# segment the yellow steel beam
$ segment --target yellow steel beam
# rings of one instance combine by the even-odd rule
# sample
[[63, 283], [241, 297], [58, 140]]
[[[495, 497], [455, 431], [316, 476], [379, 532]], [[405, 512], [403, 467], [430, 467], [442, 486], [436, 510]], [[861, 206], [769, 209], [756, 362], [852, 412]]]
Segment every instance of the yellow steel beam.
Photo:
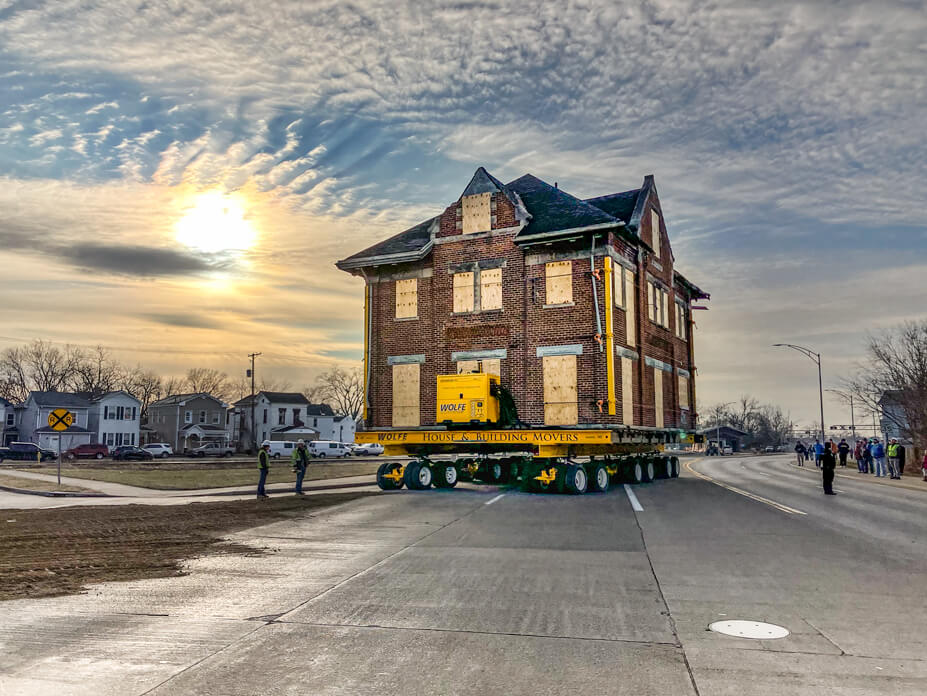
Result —
[[612, 259], [608, 256], [604, 257], [604, 291], [605, 313], [605, 339], [607, 394], [607, 415], [616, 415], [615, 384], [615, 363], [613, 303], [612, 292], [613, 288], [612, 273]]

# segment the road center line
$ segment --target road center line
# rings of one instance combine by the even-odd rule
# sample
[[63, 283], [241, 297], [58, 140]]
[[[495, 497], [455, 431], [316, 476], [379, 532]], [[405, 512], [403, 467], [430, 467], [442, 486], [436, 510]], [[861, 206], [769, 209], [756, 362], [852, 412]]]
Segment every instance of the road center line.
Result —
[[624, 484], [624, 488], [629, 499], [633, 510], [637, 512], [643, 511], [643, 508], [638, 499], [636, 495], [632, 489], [629, 484]]
[[699, 472], [693, 469], [690, 462], [685, 462], [685, 468], [693, 474], [698, 477], [726, 489], [754, 500], [768, 505], [789, 514], [806, 515], [807, 513], [776, 502], [722, 482]]
[[489, 506], [490, 505], [496, 502], [505, 496], [505, 494], [500, 494], [483, 504]]

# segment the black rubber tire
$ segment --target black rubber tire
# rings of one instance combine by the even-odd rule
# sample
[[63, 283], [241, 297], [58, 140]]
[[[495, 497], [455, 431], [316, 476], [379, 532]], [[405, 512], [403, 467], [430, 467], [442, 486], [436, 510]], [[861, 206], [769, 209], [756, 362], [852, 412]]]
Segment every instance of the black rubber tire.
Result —
[[281, 456], [279, 453], [276, 453], [272, 455], [272, 458], [276, 460], [279, 460]]
[[589, 484], [588, 476], [584, 468], [578, 465], [568, 465], [566, 468], [564, 482], [564, 490], [571, 494], [578, 495], [583, 494], [587, 491]]
[[455, 466], [451, 465], [439, 465], [433, 468], [434, 478], [433, 484], [436, 488], [449, 489], [453, 488], [457, 485], [459, 478], [458, 472]]
[[98, 452], [95, 456], [96, 460], [100, 460], [104, 458], [104, 455], [103, 454]]
[[170, 456], [167, 452], [163, 452], [165, 453], [162, 453], [161, 458], [166, 459], [170, 457]]
[[642, 462], [643, 474], [643, 482], [648, 483], [654, 481], [655, 475], [655, 468], [653, 459], [647, 459]]
[[323, 452], [319, 452], [316, 456], [320, 458], [325, 458], [326, 456], [327, 455]]
[[592, 468], [591, 474], [589, 478], [588, 488], [589, 492], [603, 493], [608, 491], [610, 478], [607, 470], [604, 464], [596, 463]]
[[673, 471], [672, 478], [679, 478], [681, 471], [681, 466], [678, 457], [671, 457], [670, 459], [673, 467]]
[[377, 483], [381, 490], [399, 490], [403, 485], [402, 481], [397, 482], [391, 479], [384, 477], [399, 467], [399, 464], [392, 462], [384, 462], [378, 469], [376, 479], [377, 477]]
[[655, 468], [656, 477], [662, 479], [670, 479], [673, 475], [674, 468], [670, 457], [663, 457], [656, 459]]
[[431, 487], [433, 480], [433, 473], [431, 468], [418, 462], [410, 462], [405, 469], [403, 479], [407, 488], [411, 490], [425, 490]]
[[508, 470], [507, 463], [491, 460], [485, 463], [485, 473], [482, 478], [486, 483], [495, 484], [501, 484], [506, 482]]
[[626, 478], [629, 483], [634, 484], [639, 484], [644, 482], [644, 466], [639, 458], [634, 458], [629, 461]]

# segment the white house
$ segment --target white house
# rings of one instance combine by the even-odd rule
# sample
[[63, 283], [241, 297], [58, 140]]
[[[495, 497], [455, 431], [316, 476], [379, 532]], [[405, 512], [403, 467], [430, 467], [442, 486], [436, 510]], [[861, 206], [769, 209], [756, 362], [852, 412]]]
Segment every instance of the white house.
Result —
[[254, 395], [254, 404], [252, 409], [252, 397], [248, 396], [234, 404], [240, 423], [240, 444], [247, 449], [255, 439], [255, 428], [250, 424], [253, 410], [256, 423], [256, 439], [258, 443], [264, 440], [290, 440], [298, 438], [308, 440], [319, 439], [318, 433], [312, 428], [307, 427], [307, 409], [309, 402], [303, 394], [293, 393], [261, 391]]
[[319, 431], [319, 439], [350, 443], [354, 442], [356, 427], [356, 423], [350, 416], [336, 415], [328, 404], [309, 404], [307, 408], [307, 425]]
[[[91, 403], [78, 395], [60, 392], [31, 392], [23, 407], [18, 432], [19, 441], [34, 442], [44, 449], [59, 451], [59, 444], [62, 451], [84, 444], [91, 443], [92, 434], [89, 429], [89, 413], [91, 409]], [[48, 419], [50, 412], [60, 408], [69, 411], [74, 417], [72, 425], [60, 433], [49, 427]]]
[[16, 410], [13, 404], [0, 396], [0, 446], [6, 445], [10, 442], [18, 440], [16, 422]]
[[105, 444], [111, 448], [123, 445], [137, 445], [141, 442], [139, 437], [141, 401], [125, 391], [113, 391], [90, 400], [91, 408], [89, 412], [89, 428], [93, 442]]

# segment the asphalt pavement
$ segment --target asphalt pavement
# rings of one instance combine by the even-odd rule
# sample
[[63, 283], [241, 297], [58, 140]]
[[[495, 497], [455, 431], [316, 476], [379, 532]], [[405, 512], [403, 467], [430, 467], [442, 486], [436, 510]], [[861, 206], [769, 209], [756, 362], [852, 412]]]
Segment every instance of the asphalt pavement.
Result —
[[[191, 561], [184, 577], [99, 585], [77, 596], [0, 604], [0, 694], [192, 694], [505, 694], [842, 695], [927, 693], [927, 659], [923, 652], [927, 611], [923, 597], [927, 565], [927, 497], [921, 492], [838, 479], [839, 496], [824, 497], [816, 473], [792, 469], [787, 456], [693, 459], [682, 478], [634, 487], [637, 511], [622, 486], [604, 495], [534, 495], [490, 487], [464, 485], [453, 491], [396, 492], [359, 500], [298, 520], [283, 521], [232, 535], [232, 540], [266, 550], [264, 554], [212, 556]], [[777, 640], [736, 639], [707, 630], [710, 623], [730, 619], [765, 621], [786, 627], [791, 635]]]

